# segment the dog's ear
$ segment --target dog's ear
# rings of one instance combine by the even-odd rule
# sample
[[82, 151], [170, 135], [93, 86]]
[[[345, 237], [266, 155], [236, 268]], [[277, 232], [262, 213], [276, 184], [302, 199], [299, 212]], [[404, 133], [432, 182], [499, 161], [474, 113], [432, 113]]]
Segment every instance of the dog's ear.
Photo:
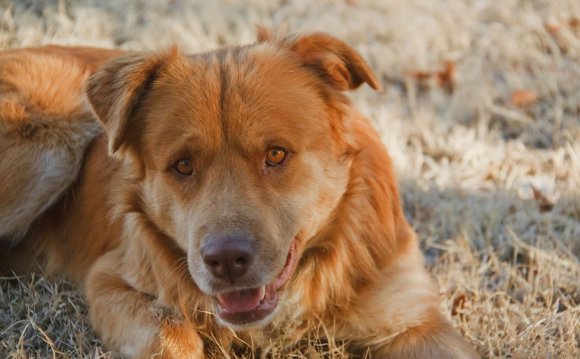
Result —
[[102, 123], [107, 133], [109, 140], [109, 150], [111, 154], [116, 153], [124, 144], [129, 146], [136, 143], [140, 124], [132, 123], [147, 94], [151, 91], [166, 64], [179, 55], [178, 50], [174, 47], [169, 52], [152, 55], [135, 54], [119, 58], [111, 61], [90, 77], [87, 83], [86, 92], [89, 102], [94, 112]]
[[[382, 90], [382, 86], [369, 66], [359, 54], [350, 46], [344, 42], [329, 35], [322, 33], [315, 33], [313, 34], [295, 37], [288, 37], [281, 42], [293, 52], [301, 58], [305, 65], [311, 68], [331, 86], [341, 91], [352, 90], [357, 88], [365, 82], [372, 88], [376, 90]], [[279, 43], [278, 36], [268, 29], [263, 27], [258, 27], [258, 42], [272, 42]]]
[[326, 34], [318, 33], [300, 37], [291, 46], [291, 50], [300, 56], [307, 65], [311, 66], [315, 69], [334, 87], [342, 91], [356, 89], [365, 82], [372, 88], [376, 90], [381, 90], [382, 86], [369, 66], [359, 54], [350, 46], [344, 42]]

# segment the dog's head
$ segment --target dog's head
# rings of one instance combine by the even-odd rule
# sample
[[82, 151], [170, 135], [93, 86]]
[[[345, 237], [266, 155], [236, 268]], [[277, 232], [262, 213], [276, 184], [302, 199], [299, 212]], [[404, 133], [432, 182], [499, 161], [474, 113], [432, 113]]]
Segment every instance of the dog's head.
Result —
[[286, 283], [292, 275], [306, 242], [326, 223], [344, 193], [348, 182], [351, 145], [348, 128], [348, 102], [341, 92], [359, 87], [364, 81], [377, 90], [380, 85], [365, 62], [350, 46], [323, 33], [297, 37], [275, 38], [267, 30], [260, 30], [259, 41], [253, 45], [222, 49], [204, 54], [185, 57], [176, 50], [150, 56], [134, 55], [112, 61], [89, 80], [87, 91], [89, 101], [108, 133], [110, 151], [122, 159], [131, 162], [141, 174], [140, 180], [142, 209], [159, 230], [172, 238], [187, 253], [189, 269], [196, 284], [205, 293], [215, 299], [215, 311], [223, 323], [235, 327], [265, 324], [276, 308]]

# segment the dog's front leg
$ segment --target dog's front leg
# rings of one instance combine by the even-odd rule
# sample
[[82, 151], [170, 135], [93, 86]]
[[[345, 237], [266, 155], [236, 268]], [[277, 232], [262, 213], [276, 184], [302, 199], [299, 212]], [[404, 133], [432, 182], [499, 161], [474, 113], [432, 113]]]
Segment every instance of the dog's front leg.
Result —
[[86, 285], [86, 294], [89, 305], [89, 313], [92, 324], [108, 348], [118, 352], [126, 358], [183, 358], [193, 359], [204, 358], [203, 342], [194, 326], [175, 315], [168, 309], [158, 306], [154, 296], [137, 290], [128, 283], [116, 271], [120, 264], [119, 255], [115, 250], [105, 255], [95, 264], [88, 277]]
[[439, 296], [429, 276], [423, 268], [422, 261], [418, 252], [406, 259], [401, 259], [384, 273], [382, 277], [360, 295], [353, 312], [355, 316], [349, 319], [345, 334], [353, 333], [356, 338], [353, 342], [356, 346], [355, 350], [363, 356], [369, 352], [371, 358], [442, 359], [466, 359], [479, 358], [470, 345], [453, 327], [441, 312]]

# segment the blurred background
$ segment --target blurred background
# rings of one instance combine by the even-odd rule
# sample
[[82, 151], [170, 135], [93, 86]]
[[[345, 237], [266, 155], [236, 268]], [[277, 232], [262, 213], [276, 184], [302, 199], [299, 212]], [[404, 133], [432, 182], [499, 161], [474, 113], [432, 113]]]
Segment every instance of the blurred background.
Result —
[[[445, 311], [485, 358], [580, 358], [580, 121], [580, 0], [316, 0], [241, 1], [131, 0], [80, 0], [12, 1], [0, 0], [0, 49], [53, 44], [93, 46], [151, 51], [177, 44], [186, 54], [254, 42], [257, 24], [293, 32], [325, 31], [350, 43], [367, 59], [386, 89], [379, 94], [366, 87], [352, 93], [352, 100], [374, 123], [393, 158], [409, 220], [419, 234], [429, 268], [440, 287]], [[66, 283], [35, 276], [0, 278], [0, 357], [107, 357], [86, 320], [86, 309], [79, 294]]]

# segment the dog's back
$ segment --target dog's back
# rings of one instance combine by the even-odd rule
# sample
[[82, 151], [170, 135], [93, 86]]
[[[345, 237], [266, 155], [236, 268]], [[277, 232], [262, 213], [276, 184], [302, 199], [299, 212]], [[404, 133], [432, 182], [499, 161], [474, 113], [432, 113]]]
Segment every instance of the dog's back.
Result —
[[[86, 79], [110, 58], [120, 55], [122, 51], [96, 49], [83, 47], [67, 48], [56, 46], [7, 51], [0, 54], [0, 247], [13, 247], [22, 241], [34, 221], [61, 198], [78, 176], [85, 150], [90, 143], [101, 131], [101, 127], [94, 118], [85, 100], [84, 89]], [[4, 248], [2, 262], [5, 267], [8, 261], [21, 264], [22, 260], [14, 259], [14, 254]]]

